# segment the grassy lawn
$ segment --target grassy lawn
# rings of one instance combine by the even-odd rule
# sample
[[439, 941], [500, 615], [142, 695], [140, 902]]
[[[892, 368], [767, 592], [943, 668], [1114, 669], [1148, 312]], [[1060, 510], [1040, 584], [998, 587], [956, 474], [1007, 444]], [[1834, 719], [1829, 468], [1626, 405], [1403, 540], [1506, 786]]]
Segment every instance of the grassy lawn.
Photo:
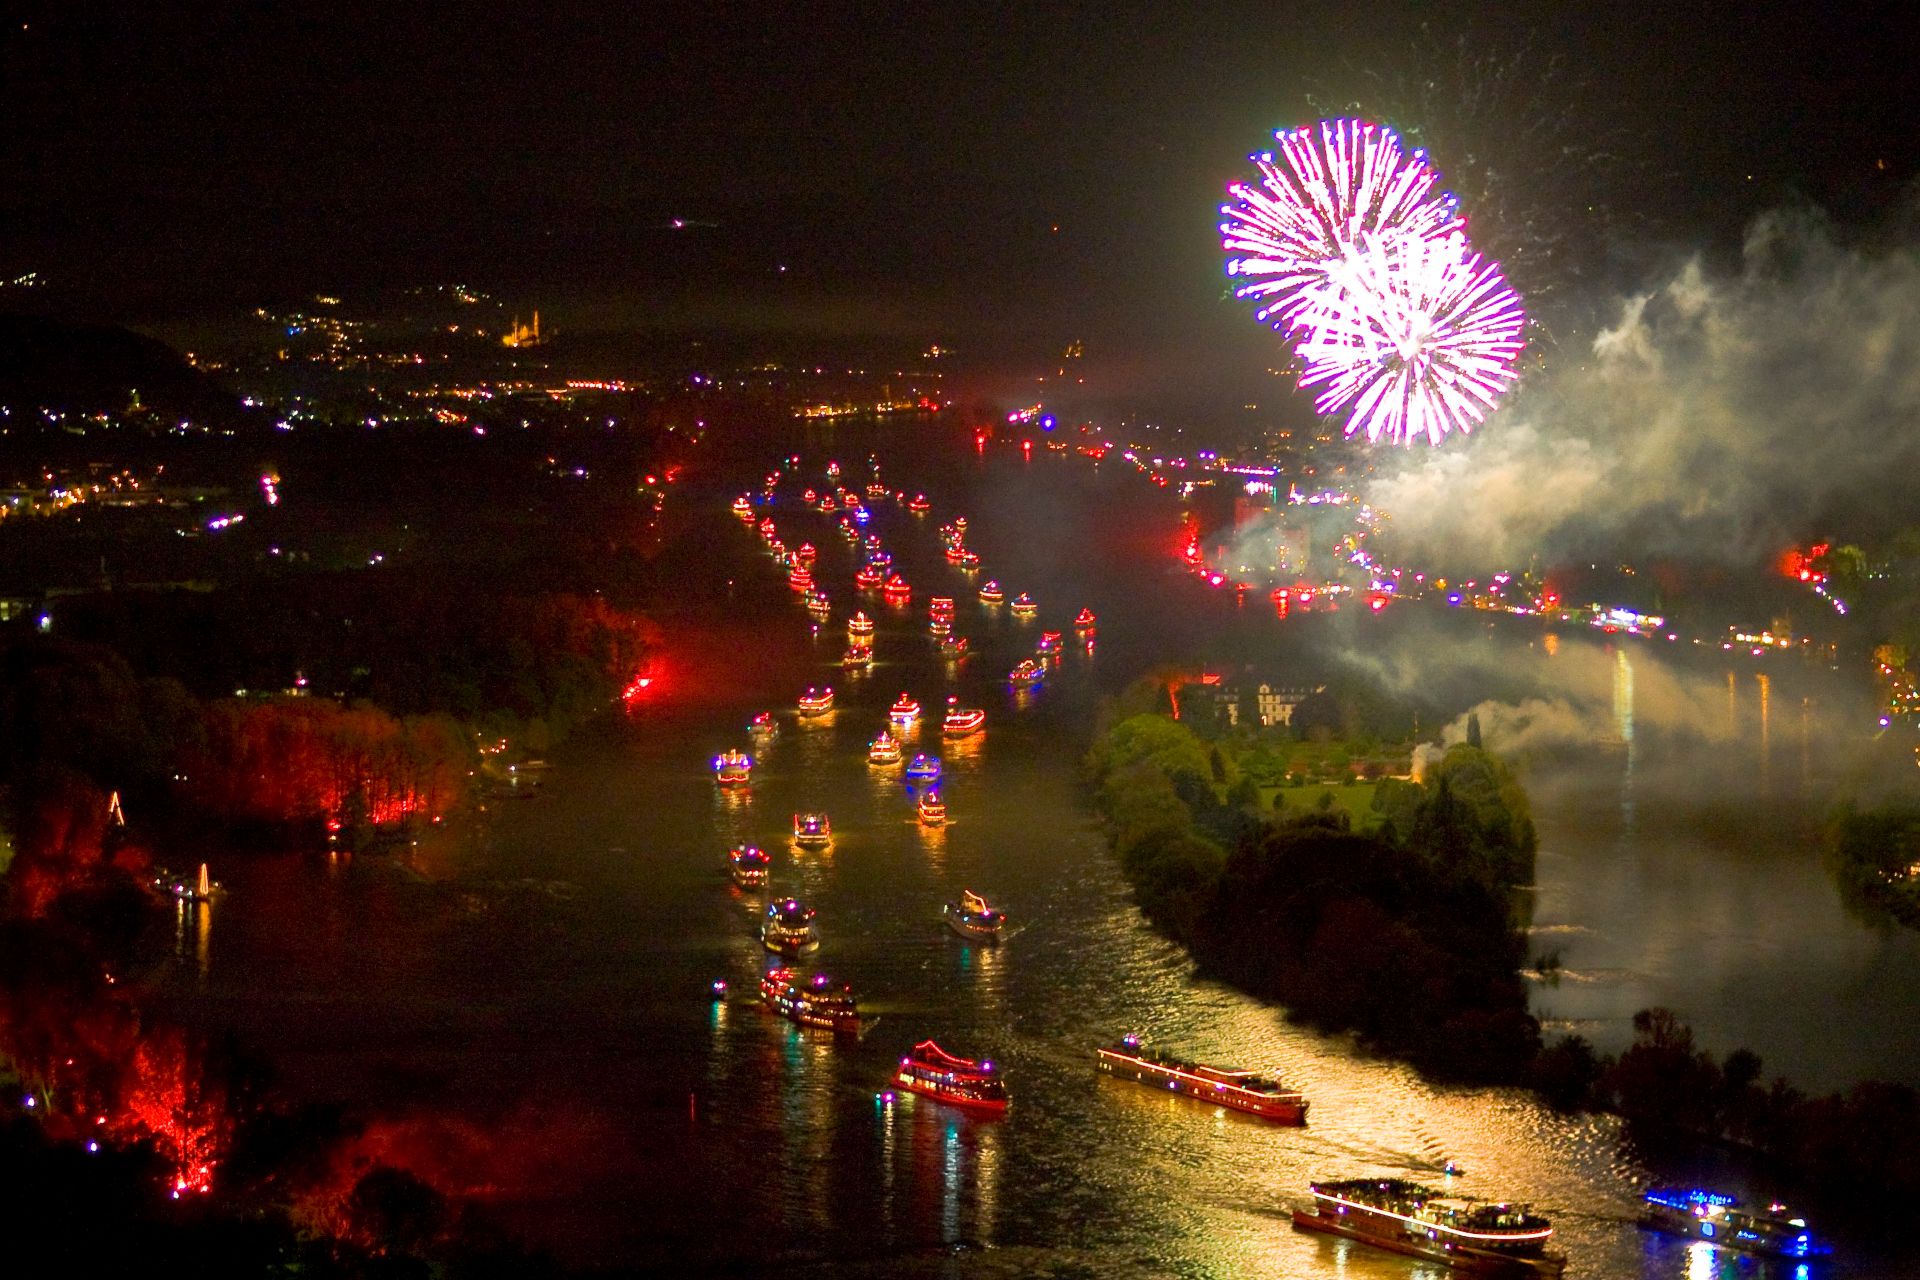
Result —
[[1271, 808], [1278, 796], [1289, 812], [1312, 811], [1318, 807], [1321, 795], [1331, 793], [1335, 807], [1349, 813], [1355, 831], [1366, 829], [1374, 822], [1371, 806], [1377, 783], [1369, 781], [1331, 785], [1314, 783], [1298, 787], [1261, 788], [1262, 804]]

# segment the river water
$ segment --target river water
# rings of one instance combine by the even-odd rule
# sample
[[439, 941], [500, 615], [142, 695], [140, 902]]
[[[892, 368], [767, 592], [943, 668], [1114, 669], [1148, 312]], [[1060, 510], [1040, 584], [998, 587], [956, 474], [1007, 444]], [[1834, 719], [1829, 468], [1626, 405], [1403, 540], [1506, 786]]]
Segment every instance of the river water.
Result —
[[[851, 552], [819, 516], [776, 510], [787, 541], [813, 540], [835, 619], [816, 639], [783, 580], [714, 491], [670, 510], [688, 569], [650, 701], [633, 716], [583, 732], [556, 751], [533, 799], [497, 801], [474, 838], [420, 851], [418, 876], [376, 860], [259, 859], [215, 868], [229, 889], [203, 922], [182, 920], [175, 1002], [267, 1052], [294, 1093], [366, 1103], [398, 1118], [392, 1150], [493, 1205], [514, 1226], [571, 1261], [641, 1268], [889, 1275], [1429, 1276], [1433, 1268], [1287, 1228], [1286, 1209], [1312, 1178], [1381, 1174], [1443, 1182], [1440, 1165], [1459, 1161], [1461, 1192], [1530, 1201], [1550, 1215], [1578, 1276], [1796, 1275], [1641, 1233], [1631, 1223], [1648, 1173], [1623, 1154], [1610, 1120], [1556, 1117], [1514, 1092], [1444, 1089], [1286, 1021], [1279, 1010], [1207, 981], [1138, 918], [1080, 796], [1076, 770], [1098, 700], [1156, 662], [1196, 654], [1288, 662], [1306, 645], [1430, 645], [1431, 632], [1384, 617], [1364, 636], [1245, 609], [1172, 569], [1179, 511], [1133, 476], [1058, 456], [991, 456], [888, 441], [888, 479], [930, 492], [932, 517], [883, 506], [874, 521], [917, 593], [909, 610], [879, 607], [878, 667], [851, 682], [835, 667], [853, 594]], [[1825, 1086], [1867, 1074], [1915, 1080], [1916, 1032], [1902, 1005], [1920, 970], [1911, 938], [1874, 932], [1840, 911], [1797, 814], [1823, 776], [1822, 685], [1791, 677], [1769, 687], [1762, 752], [1755, 670], [1672, 669], [1643, 651], [1566, 642], [1547, 654], [1537, 633], [1516, 637], [1512, 662], [1600, 703], [1612, 729], [1593, 751], [1553, 756], [1530, 781], [1543, 838], [1534, 925], [1566, 973], [1536, 992], [1541, 1013], [1617, 1048], [1635, 1007], [1671, 1003], [1718, 1052], [1745, 1043], [1803, 1083]], [[774, 853], [773, 887], [816, 905], [824, 944], [808, 964], [851, 980], [874, 1024], [856, 1045], [790, 1027], [751, 998], [767, 959], [754, 934], [763, 896], [732, 888], [724, 850], [744, 840]], [[1095, 1075], [1091, 1048], [1129, 1030], [1201, 1058], [1271, 1070], [1312, 1097], [1311, 1125], [1284, 1130]], [[958, 746], [925, 729], [906, 748], [944, 755], [948, 828], [923, 830], [899, 777], [868, 766], [863, 748], [902, 689], [933, 709], [951, 692], [989, 713], [986, 735]], [[913, 1097], [878, 1103], [897, 1056], [926, 1037], [1003, 1066], [1014, 1102], [1004, 1119], [975, 1120]], [[990, 575], [1042, 604], [1035, 624], [975, 604], [971, 581], [941, 560], [934, 527], [963, 510]], [[967, 886], [990, 894], [1018, 923], [1000, 947], [969, 945], [942, 929], [938, 907]], [[706, 763], [765, 708], [783, 722], [740, 795], [715, 788]], [[1003, 676], [1045, 627], [1067, 631], [1066, 657], [1042, 689], [1015, 696]], [[927, 594], [951, 594], [977, 656], [953, 670], [924, 631]], [[802, 853], [785, 836], [795, 809], [830, 812], [833, 848]], [[802, 687], [826, 682], [840, 695], [830, 718], [802, 727], [790, 712]], [[1920, 1275], [1913, 1261], [1857, 1256], [1828, 1275]], [[1685, 739], [1677, 707], [1728, 718], [1704, 749]], [[1101, 616], [1091, 651], [1065, 625], [1084, 603]], [[869, 438], [835, 440], [855, 478]]]

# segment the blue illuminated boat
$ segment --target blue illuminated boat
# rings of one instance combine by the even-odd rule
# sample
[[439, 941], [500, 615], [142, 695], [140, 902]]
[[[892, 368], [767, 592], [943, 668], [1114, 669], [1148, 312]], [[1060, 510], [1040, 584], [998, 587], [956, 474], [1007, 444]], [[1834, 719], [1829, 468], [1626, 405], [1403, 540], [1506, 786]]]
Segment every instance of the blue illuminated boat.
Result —
[[937, 757], [929, 757], [923, 754], [916, 754], [904, 771], [905, 779], [911, 783], [934, 783], [940, 779], [942, 771], [942, 761]]
[[1792, 1216], [1784, 1204], [1771, 1203], [1765, 1212], [1744, 1208], [1736, 1197], [1701, 1189], [1656, 1188], [1645, 1193], [1642, 1227], [1664, 1233], [1682, 1236], [1749, 1253], [1788, 1258], [1809, 1258], [1829, 1255], [1831, 1247], [1812, 1235], [1804, 1218]]

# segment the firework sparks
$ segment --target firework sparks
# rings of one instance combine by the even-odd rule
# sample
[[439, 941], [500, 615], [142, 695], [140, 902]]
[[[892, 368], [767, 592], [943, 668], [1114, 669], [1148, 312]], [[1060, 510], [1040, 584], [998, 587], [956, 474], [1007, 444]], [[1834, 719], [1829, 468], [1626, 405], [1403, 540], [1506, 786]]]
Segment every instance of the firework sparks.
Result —
[[1404, 151], [1393, 131], [1353, 120], [1336, 120], [1277, 135], [1281, 151], [1253, 157], [1263, 173], [1260, 189], [1238, 183], [1229, 190], [1237, 202], [1223, 207], [1222, 241], [1231, 254], [1226, 272], [1243, 280], [1236, 295], [1260, 301], [1254, 315], [1287, 335], [1302, 366], [1301, 387], [1316, 389], [1320, 413], [1347, 413], [1345, 432], [1409, 445], [1419, 436], [1437, 444], [1449, 431], [1467, 432], [1483, 420], [1514, 377], [1513, 364], [1523, 345], [1524, 312], [1498, 266], [1471, 252], [1458, 208], [1421, 152]]

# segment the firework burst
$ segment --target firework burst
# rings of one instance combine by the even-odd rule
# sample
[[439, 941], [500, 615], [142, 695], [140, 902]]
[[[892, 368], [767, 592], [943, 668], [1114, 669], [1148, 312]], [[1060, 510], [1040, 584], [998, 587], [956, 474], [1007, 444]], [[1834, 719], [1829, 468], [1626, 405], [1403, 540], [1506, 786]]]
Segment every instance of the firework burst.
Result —
[[1436, 444], [1451, 430], [1466, 432], [1483, 420], [1514, 377], [1513, 364], [1523, 346], [1524, 312], [1497, 265], [1472, 253], [1457, 206], [1422, 153], [1405, 151], [1393, 131], [1354, 120], [1336, 120], [1277, 135], [1280, 151], [1253, 157], [1263, 176], [1259, 188], [1236, 183], [1221, 231], [1229, 257], [1227, 273], [1241, 280], [1236, 296], [1257, 300], [1256, 317], [1286, 334], [1302, 367], [1301, 387], [1316, 389], [1320, 412], [1347, 415], [1345, 432], [1409, 445], [1418, 436]]

